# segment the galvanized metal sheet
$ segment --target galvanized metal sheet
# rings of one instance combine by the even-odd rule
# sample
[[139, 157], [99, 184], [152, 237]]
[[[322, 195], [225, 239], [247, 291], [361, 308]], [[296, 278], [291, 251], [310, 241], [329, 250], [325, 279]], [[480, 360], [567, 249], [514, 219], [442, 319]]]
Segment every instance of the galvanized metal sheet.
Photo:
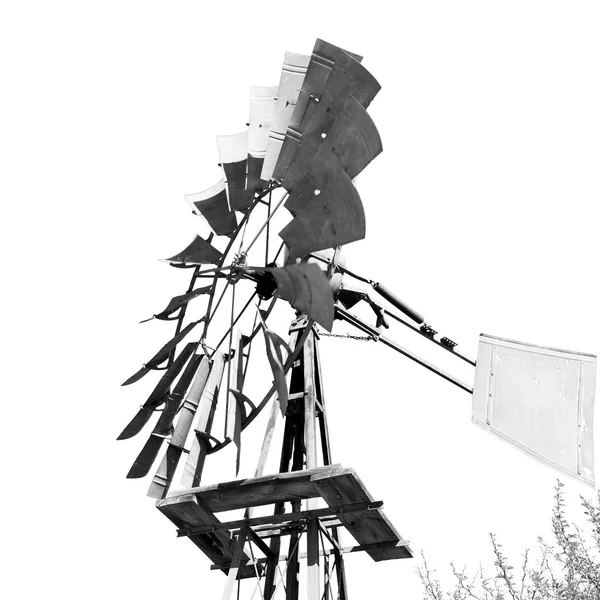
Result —
[[277, 96], [277, 100], [273, 117], [261, 178], [267, 181], [271, 179], [292, 114], [306, 73], [310, 58], [309, 56], [286, 52]]
[[343, 61], [347, 58], [358, 63], [362, 60], [362, 57], [342, 49], [321, 39], [317, 39], [315, 43], [301, 91], [298, 97], [296, 106], [289, 124], [290, 128], [297, 129], [302, 121], [305, 112], [310, 103], [311, 98], [321, 96], [323, 90], [329, 80], [332, 70], [335, 71], [335, 65]]
[[334, 318], [334, 305], [332, 289], [322, 269], [318, 265], [304, 262], [297, 264], [292, 264], [279, 268], [270, 268], [264, 269], [273, 275], [277, 283], [277, 287], [280, 297], [286, 300], [295, 308], [301, 312], [306, 314], [330, 332], [332, 327]]
[[248, 130], [236, 134], [228, 135], [221, 135], [217, 136], [217, 142], [221, 164], [233, 163], [246, 160], [248, 151]]
[[317, 175], [321, 172], [334, 173], [343, 169], [353, 178], [357, 176], [382, 150], [382, 143], [376, 127], [367, 111], [354, 97], [350, 96], [338, 113], [320, 113], [307, 124], [300, 143], [283, 181], [283, 186], [288, 190], [293, 190], [307, 171]]
[[192, 242], [183, 250], [177, 254], [169, 258], [162, 260], [165, 262], [179, 264], [193, 264], [197, 265], [206, 264], [217, 264], [223, 255], [207, 241], [199, 236], [196, 236]]
[[193, 194], [185, 195], [185, 198], [192, 207], [193, 212], [205, 220], [217, 235], [230, 235], [234, 233], [237, 228], [237, 220], [234, 212], [230, 211], [225, 189], [225, 182], [222, 178], [218, 183], [204, 191]]
[[246, 190], [251, 192], [260, 191], [266, 188], [269, 183], [261, 178], [270, 130], [277, 100], [278, 87], [256, 87], [251, 87], [250, 96], [250, 107], [248, 141], [248, 156]]
[[279, 234], [289, 248], [290, 260], [304, 257], [309, 253], [347, 244], [364, 238], [366, 230], [364, 209], [359, 195], [347, 174], [342, 171], [322, 185], [309, 176], [305, 176], [290, 195], [285, 205], [295, 217]]
[[[310, 65], [287, 132], [274, 174], [277, 180], [285, 180], [286, 173], [294, 160], [296, 151], [302, 140], [303, 135], [310, 123], [314, 124], [310, 128], [313, 132], [319, 127], [319, 135], [328, 132], [327, 124], [334, 121], [350, 95], [351, 95], [366, 109], [381, 87], [373, 76], [351, 55], [339, 49], [335, 56], [335, 62], [330, 69], [330, 73], [323, 85], [318, 89], [308, 88], [307, 83], [313, 72], [314, 54]], [[308, 98], [314, 100], [309, 103]]]
[[336, 64], [345, 56], [353, 60], [360, 61], [362, 57], [348, 53], [336, 46], [317, 38], [295, 107], [288, 125], [286, 136], [273, 173], [273, 177], [278, 180], [282, 180], [293, 157], [296, 148], [295, 141], [301, 138], [301, 130], [300, 125], [309, 106], [319, 99]]
[[593, 420], [597, 358], [593, 355], [532, 345], [482, 334], [480, 340], [472, 408], [473, 422], [546, 464], [594, 486]]
[[252, 195], [246, 192], [246, 178], [248, 151], [248, 132], [247, 130], [237, 134], [217, 136], [217, 142], [221, 164], [224, 172], [227, 186], [229, 203], [231, 210], [244, 211], [248, 209], [252, 201]]
[[248, 153], [253, 156], [259, 158], [264, 158], [266, 152], [269, 135], [277, 99], [278, 87], [265, 87], [253, 86], [250, 90], [250, 102], [249, 121], [248, 144]]

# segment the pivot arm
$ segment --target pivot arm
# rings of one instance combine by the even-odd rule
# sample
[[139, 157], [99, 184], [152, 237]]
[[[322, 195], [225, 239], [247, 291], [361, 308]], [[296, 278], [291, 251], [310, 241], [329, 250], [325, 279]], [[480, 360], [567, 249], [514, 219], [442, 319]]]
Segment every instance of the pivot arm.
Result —
[[394, 341], [380, 334], [378, 330], [361, 319], [348, 311], [338, 304], [335, 304], [335, 314], [336, 318], [344, 321], [357, 328], [371, 337], [374, 341], [378, 341], [409, 358], [448, 381], [472, 395], [473, 388], [451, 374], [435, 365], [427, 360], [418, 356]]

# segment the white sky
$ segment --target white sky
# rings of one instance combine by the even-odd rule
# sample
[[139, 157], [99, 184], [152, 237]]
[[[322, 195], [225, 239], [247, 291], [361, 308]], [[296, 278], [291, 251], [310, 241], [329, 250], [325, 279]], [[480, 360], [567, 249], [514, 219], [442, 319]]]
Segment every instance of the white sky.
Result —
[[[373, 2], [288, 2], [33, 2], [5, 3], [0, 11], [0, 144], [4, 214], [1, 239], [7, 280], [3, 296], [4, 401], [2, 534], [8, 553], [2, 585], [10, 598], [157, 598], [166, 594], [219, 599], [225, 579], [190, 542], [175, 539], [175, 530], [144, 495], [149, 481], [127, 481], [124, 476], [145, 440], [145, 433], [124, 444], [114, 440], [152, 388], [151, 378], [124, 390], [118, 386], [169, 337], [162, 323], [136, 326], [186, 287], [187, 274], [154, 261], [184, 248], [197, 226], [182, 196], [211, 186], [219, 176], [215, 134], [238, 132], [245, 126], [249, 85], [277, 85], [284, 51], [309, 53], [317, 36], [360, 54], [383, 88], [369, 110], [380, 132], [385, 149], [357, 182], [367, 214], [367, 238], [347, 249], [349, 267], [387, 285], [474, 356], [480, 332], [596, 354], [600, 349], [597, 214], [600, 151], [599, 10], [596, 2]], [[322, 347], [334, 460], [355, 470], [417, 554], [422, 548], [444, 579], [450, 564], [491, 564], [487, 532], [497, 532], [513, 560], [549, 531], [555, 473], [471, 425], [469, 395], [380, 345], [324, 339]], [[374, 564], [366, 555], [347, 558], [350, 598], [421, 598], [421, 589], [413, 570], [418, 560]], [[423, 346], [407, 330], [396, 328], [392, 337], [418, 351]], [[567, 481], [573, 509], [586, 487]], [[462, 366], [441, 356], [440, 363], [466, 379]], [[252, 456], [243, 465], [252, 471]]]

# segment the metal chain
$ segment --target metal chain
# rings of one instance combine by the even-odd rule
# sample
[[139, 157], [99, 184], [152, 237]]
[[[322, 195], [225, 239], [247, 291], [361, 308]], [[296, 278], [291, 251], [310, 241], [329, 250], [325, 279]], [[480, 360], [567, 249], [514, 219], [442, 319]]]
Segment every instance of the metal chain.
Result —
[[375, 339], [371, 336], [361, 336], [349, 334], [336, 334], [327, 332], [323, 330], [319, 329], [317, 334], [320, 336], [330, 337], [343, 338], [347, 338], [360, 341], [371, 341]]

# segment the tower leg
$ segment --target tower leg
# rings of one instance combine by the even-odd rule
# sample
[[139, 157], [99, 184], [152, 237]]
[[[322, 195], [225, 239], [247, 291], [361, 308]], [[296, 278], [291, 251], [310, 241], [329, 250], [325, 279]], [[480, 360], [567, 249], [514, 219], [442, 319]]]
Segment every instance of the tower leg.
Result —
[[[318, 419], [324, 466], [332, 464], [329, 436], [329, 432], [326, 413], [324, 390], [319, 348], [315, 339], [314, 348], [314, 375], [317, 399], [319, 406]], [[343, 554], [339, 551], [340, 545], [338, 528], [332, 528], [331, 533], [334, 542], [333, 546], [334, 550], [334, 561], [338, 587], [338, 600], [348, 600], [346, 579]]]
[[[315, 335], [312, 331], [306, 340], [303, 349], [304, 403], [304, 439], [307, 469], [312, 469], [318, 467], [317, 456], [317, 438], [315, 362]], [[307, 535], [307, 582], [308, 600], [320, 600], [319, 532], [318, 519], [312, 518], [308, 522]], [[310, 510], [318, 508], [317, 500], [309, 500], [306, 507]]]
[[[320, 359], [318, 347], [318, 335], [313, 328], [307, 336], [301, 353], [291, 369], [289, 388], [289, 399], [285, 422], [279, 469], [281, 473], [315, 468], [332, 464], [323, 390]], [[303, 531], [306, 531], [307, 585], [307, 600], [322, 600], [322, 591], [328, 599], [331, 594], [332, 581], [337, 584], [337, 600], [347, 600], [347, 592], [343, 558], [339, 543], [339, 536], [336, 528], [328, 530], [322, 525], [317, 517], [310, 517], [304, 527], [299, 523], [289, 529], [289, 544], [287, 548], [287, 569], [284, 583], [286, 600], [299, 600], [300, 553], [299, 544]], [[276, 592], [276, 574], [279, 568], [279, 558], [282, 550], [281, 535], [273, 535], [269, 545], [271, 551], [266, 561], [264, 576], [264, 600], [273, 600]], [[292, 326], [290, 344], [292, 350], [304, 330], [302, 319], [298, 319]], [[286, 512], [285, 502], [275, 503], [274, 515], [280, 515]], [[302, 510], [301, 500], [293, 500], [291, 504], [291, 511], [295, 513]], [[307, 501], [306, 509], [310, 511], [319, 507], [315, 499]], [[332, 561], [336, 575], [333, 580], [329, 571]], [[324, 545], [325, 538], [333, 545], [332, 551]], [[321, 575], [323, 566], [328, 570]]]

